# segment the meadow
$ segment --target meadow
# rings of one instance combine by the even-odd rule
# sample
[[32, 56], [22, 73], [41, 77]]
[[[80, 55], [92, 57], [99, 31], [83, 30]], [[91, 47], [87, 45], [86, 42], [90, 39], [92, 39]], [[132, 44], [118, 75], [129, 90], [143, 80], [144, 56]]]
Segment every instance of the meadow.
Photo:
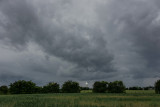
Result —
[[83, 91], [80, 93], [67, 93], [47, 94], [30, 94], [12, 95], [0, 95], [0, 107], [160, 107], [160, 95], [156, 94], [155, 94], [154, 90], [146, 90], [137, 91], [127, 90], [126, 93], [119, 94], [107, 93], [93, 93], [90, 91]]

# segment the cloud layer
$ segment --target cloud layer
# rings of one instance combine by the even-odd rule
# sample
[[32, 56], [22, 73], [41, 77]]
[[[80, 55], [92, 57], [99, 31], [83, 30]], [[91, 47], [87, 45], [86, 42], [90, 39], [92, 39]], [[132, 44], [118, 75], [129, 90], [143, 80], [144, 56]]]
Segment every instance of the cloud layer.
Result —
[[1, 84], [6, 84], [14, 80], [23, 79], [32, 80], [39, 84], [43, 84], [50, 81], [62, 82], [69, 79], [75, 80], [81, 82], [83, 86], [83, 81], [88, 81], [92, 82], [98, 80], [105, 80], [109, 81], [118, 80], [123, 80], [128, 85], [153, 85], [154, 81], [160, 77], [159, 69], [160, 57], [160, 13], [158, 4], [160, 3], [158, 0], [123, 0], [119, 1], [115, 0], [80, 0], [82, 1], [74, 0], [29, 0], [0, 0], [0, 70]]

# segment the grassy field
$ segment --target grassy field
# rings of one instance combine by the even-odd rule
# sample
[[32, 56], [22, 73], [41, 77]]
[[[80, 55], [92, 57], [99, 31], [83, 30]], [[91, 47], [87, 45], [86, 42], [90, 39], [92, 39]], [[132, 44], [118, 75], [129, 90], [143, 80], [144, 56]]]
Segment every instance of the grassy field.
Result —
[[151, 91], [126, 91], [126, 94], [119, 94], [101, 93], [103, 94], [97, 93], [91, 93], [91, 91], [82, 91], [82, 93], [74, 94], [63, 93], [55, 94], [41, 94], [21, 95], [0, 95], [0, 107], [160, 107], [160, 95], [154, 94], [154, 91], [150, 90]]

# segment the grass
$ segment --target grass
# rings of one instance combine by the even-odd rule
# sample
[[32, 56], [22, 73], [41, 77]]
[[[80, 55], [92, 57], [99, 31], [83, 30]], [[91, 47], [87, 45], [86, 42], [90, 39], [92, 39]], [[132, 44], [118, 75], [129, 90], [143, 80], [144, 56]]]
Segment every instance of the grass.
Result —
[[101, 93], [91, 93], [91, 91], [82, 91], [82, 93], [75, 93], [69, 94], [69, 93], [49, 94], [36, 94], [14, 95], [0, 95], [0, 107], [160, 107], [160, 102], [159, 104], [160, 99], [160, 95], [155, 94], [154, 91], [150, 90], [149, 91], [145, 91], [141, 90], [143, 91], [126, 91], [126, 94], [121, 94]]

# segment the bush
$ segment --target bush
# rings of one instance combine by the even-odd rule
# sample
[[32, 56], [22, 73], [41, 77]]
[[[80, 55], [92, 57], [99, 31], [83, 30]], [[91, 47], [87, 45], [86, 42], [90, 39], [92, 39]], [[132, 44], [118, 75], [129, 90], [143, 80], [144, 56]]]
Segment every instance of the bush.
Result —
[[62, 92], [65, 93], [80, 93], [80, 87], [78, 82], [70, 81], [68, 81], [64, 83], [62, 87]]
[[154, 87], [152, 86], [148, 86], [143, 88], [145, 90], [154, 90]]
[[8, 92], [8, 87], [4, 85], [5, 86], [1, 86], [0, 88], [0, 92], [3, 94], [7, 94]]
[[43, 88], [39, 86], [36, 86], [35, 89], [35, 93], [43, 93]]
[[35, 90], [36, 84], [31, 81], [19, 80], [20, 81], [15, 81], [15, 82], [10, 84], [10, 90], [11, 94], [28, 94], [35, 93]]
[[134, 86], [135, 87], [129, 87], [129, 90], [143, 90], [143, 88]]
[[156, 94], [160, 94], [160, 80], [157, 80], [155, 83], [155, 90]]
[[90, 90], [89, 87], [80, 87], [81, 90]]
[[59, 88], [59, 84], [52, 82], [50, 82], [50, 83], [43, 87], [43, 92], [46, 93], [59, 93], [60, 89]]
[[115, 82], [110, 82], [108, 86], [108, 92], [111, 93], [124, 93], [125, 91], [125, 87], [122, 81], [113, 81]]
[[107, 89], [108, 82], [102, 81], [96, 81], [93, 85], [93, 92], [96, 93], [104, 93], [108, 90]]

